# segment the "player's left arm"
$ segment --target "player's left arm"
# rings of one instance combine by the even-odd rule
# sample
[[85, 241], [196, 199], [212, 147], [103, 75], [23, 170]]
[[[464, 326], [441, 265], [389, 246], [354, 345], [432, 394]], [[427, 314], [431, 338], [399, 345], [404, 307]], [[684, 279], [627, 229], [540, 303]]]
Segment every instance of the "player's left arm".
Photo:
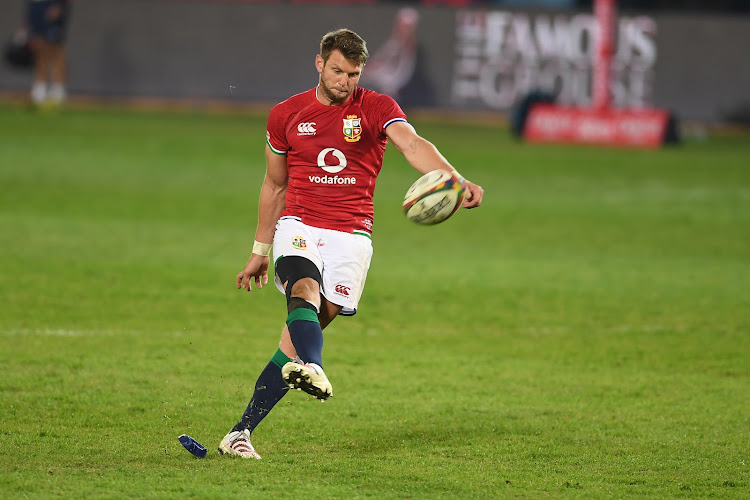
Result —
[[[409, 122], [398, 121], [390, 124], [385, 130], [386, 135], [390, 141], [414, 168], [423, 174], [436, 170], [456, 171], [448, 161], [432, 143], [418, 134]], [[464, 179], [466, 193], [463, 204], [463, 208], [474, 208], [480, 206], [484, 191], [482, 187]]]

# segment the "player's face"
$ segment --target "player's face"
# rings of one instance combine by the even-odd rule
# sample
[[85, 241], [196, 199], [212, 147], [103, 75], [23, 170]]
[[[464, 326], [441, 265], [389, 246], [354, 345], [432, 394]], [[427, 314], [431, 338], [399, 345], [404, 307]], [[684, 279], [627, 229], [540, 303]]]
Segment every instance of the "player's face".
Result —
[[364, 65], [358, 65], [346, 59], [339, 50], [334, 50], [325, 62], [319, 54], [316, 58], [316, 66], [320, 75], [319, 98], [324, 101], [329, 101], [322, 103], [332, 105], [340, 105], [347, 101], [358, 84], [362, 71]]

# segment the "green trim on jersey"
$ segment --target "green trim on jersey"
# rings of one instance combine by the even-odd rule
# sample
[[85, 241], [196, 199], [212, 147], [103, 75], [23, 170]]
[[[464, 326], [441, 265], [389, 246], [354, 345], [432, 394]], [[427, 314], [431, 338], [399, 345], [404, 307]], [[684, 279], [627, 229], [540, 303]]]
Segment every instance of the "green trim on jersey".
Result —
[[286, 320], [287, 326], [291, 325], [291, 323], [298, 320], [309, 321], [319, 323], [319, 320], [316, 312], [310, 309], [304, 308], [299, 308], [293, 310], [288, 316]]
[[274, 154], [281, 156], [287, 155], [286, 154], [286, 152], [282, 152], [278, 151], [271, 145], [269, 140], [267, 138], [267, 144]]
[[353, 233], [353, 234], [367, 237], [367, 238], [372, 239], [371, 235], [368, 233], [367, 232], [354, 230]]
[[271, 360], [275, 365], [281, 368], [292, 359], [287, 356], [278, 348], [276, 352], [273, 356]]

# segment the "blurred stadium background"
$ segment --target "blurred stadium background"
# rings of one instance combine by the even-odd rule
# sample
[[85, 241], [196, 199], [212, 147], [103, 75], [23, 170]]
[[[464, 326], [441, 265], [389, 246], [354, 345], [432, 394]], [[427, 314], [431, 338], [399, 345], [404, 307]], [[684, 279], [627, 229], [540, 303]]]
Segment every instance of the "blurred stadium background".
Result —
[[[312, 63], [317, 41], [326, 30], [346, 26], [358, 31], [367, 40], [373, 57], [361, 84], [396, 96], [405, 108], [476, 111], [504, 116], [532, 89], [556, 94], [560, 103], [585, 105], [591, 101], [591, 74], [594, 57], [593, 34], [596, 29], [591, 0], [427, 0], [407, 2], [366, 0], [334, 1], [172, 0], [76, 0], [68, 34], [70, 101], [85, 100], [168, 103], [195, 106], [267, 106], [316, 83]], [[750, 26], [750, 3], [743, 1], [622, 0], [618, 4], [617, 50], [612, 67], [612, 99], [615, 106], [636, 107], [650, 106], [669, 110], [682, 120], [709, 124], [750, 122], [750, 62], [745, 54]], [[0, 99], [25, 99], [30, 83], [30, 72], [3, 65], [0, 71]], [[5, 0], [0, 6], [0, 36], [8, 40], [23, 22], [23, 0]]]

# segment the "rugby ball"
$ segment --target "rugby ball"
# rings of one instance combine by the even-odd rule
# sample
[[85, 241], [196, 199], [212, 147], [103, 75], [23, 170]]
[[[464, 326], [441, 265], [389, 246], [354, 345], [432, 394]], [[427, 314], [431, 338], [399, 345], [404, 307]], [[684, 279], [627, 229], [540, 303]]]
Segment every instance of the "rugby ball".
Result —
[[416, 223], [426, 225], [433, 225], [443, 222], [455, 213], [462, 204], [465, 190], [463, 178], [456, 171], [434, 170], [424, 175], [412, 184], [405, 196], [403, 204], [403, 209], [407, 218]]

